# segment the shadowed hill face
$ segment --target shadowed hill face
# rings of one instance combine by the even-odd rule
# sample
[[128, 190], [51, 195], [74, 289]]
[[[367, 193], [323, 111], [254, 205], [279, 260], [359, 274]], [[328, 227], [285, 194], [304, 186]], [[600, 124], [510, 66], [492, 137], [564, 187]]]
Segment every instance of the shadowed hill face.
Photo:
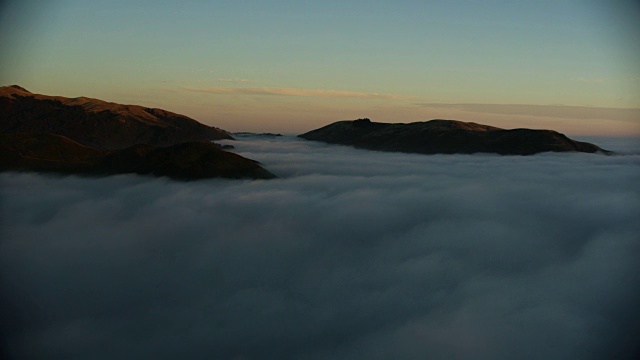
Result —
[[9, 133], [47, 133], [65, 136], [81, 144], [99, 149], [120, 149], [142, 143], [164, 146], [191, 141], [207, 141], [232, 138], [228, 132], [202, 124], [188, 117], [163, 110], [133, 105], [123, 105], [85, 97], [69, 98], [34, 94], [19, 86], [15, 85], [0, 88], [0, 132]]
[[108, 175], [130, 173], [146, 175], [165, 176], [180, 180], [190, 180], [221, 177], [226, 178], [242, 178], [265, 179], [274, 178], [273, 174], [264, 169], [255, 161], [219, 149], [217, 145], [211, 143], [195, 142], [184, 143], [163, 147], [141, 144], [124, 149], [111, 151], [94, 149], [77, 143], [62, 136], [50, 134], [0, 134], [0, 170], [32, 171], [90, 175]]
[[195, 142], [187, 142], [159, 148], [147, 145], [138, 145], [122, 150], [109, 153], [97, 166], [98, 170], [107, 173], [126, 173], [149, 174], [159, 176], [165, 176], [180, 180], [191, 180], [217, 177], [234, 178], [270, 179], [276, 177], [263, 168], [255, 161], [243, 157], [239, 155], [221, 150], [217, 145], [211, 143]]
[[528, 155], [549, 151], [558, 152], [573, 151], [593, 153], [597, 152], [608, 153], [596, 145], [572, 140], [560, 133], [550, 130], [515, 129], [507, 130], [486, 125], [450, 120], [435, 120], [405, 124], [374, 123], [366, 119], [351, 121], [340, 121], [301, 135], [305, 139], [352, 146], [373, 150], [429, 154], [444, 153], [475, 153], [482, 152], [506, 155]]

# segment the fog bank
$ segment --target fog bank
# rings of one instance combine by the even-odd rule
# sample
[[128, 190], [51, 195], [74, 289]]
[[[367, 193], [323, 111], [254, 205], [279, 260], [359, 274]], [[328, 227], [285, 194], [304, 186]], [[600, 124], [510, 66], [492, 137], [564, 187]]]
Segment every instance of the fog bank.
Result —
[[543, 154], [534, 156], [458, 155], [420, 155], [371, 152], [295, 139], [254, 137], [233, 142], [239, 154], [259, 160], [280, 179], [267, 181], [210, 180], [185, 183], [135, 176], [116, 176], [98, 179], [7, 173], [0, 174], [1, 208], [0, 273], [3, 349], [11, 359], [211, 358], [221, 359], [632, 359], [638, 352], [640, 286], [637, 264], [640, 228], [640, 157], [626, 144], [629, 155]]

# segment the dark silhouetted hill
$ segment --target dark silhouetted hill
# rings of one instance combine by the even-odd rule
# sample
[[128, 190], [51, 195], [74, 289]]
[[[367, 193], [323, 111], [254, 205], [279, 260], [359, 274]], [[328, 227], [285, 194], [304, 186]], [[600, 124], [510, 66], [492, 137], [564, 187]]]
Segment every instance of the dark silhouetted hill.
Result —
[[269, 179], [275, 176], [254, 161], [233, 153], [223, 151], [218, 145], [204, 142], [188, 142], [162, 147], [145, 144], [139, 144], [128, 148], [116, 150], [100, 150], [85, 146], [60, 135], [44, 134], [5, 133], [0, 135], [0, 171], [21, 171], [52, 172], [66, 174], [93, 175], [98, 176], [131, 173], [145, 175], [164, 176], [179, 180], [190, 180], [219, 177], [233, 178]]
[[359, 148], [382, 151], [430, 154], [477, 153], [495, 153], [505, 155], [530, 155], [543, 152], [565, 152], [610, 153], [593, 144], [572, 140], [560, 133], [550, 130], [516, 129], [509, 130], [468, 122], [449, 120], [433, 120], [425, 122], [404, 123], [381, 123], [371, 122], [368, 118], [351, 121], [339, 121], [298, 136], [307, 139], [336, 144], [349, 145]]

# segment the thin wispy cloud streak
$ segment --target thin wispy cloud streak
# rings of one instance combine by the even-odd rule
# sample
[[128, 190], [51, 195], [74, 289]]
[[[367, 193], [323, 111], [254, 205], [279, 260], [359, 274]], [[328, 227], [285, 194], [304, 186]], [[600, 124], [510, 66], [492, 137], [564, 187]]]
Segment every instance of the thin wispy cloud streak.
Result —
[[466, 111], [471, 112], [504, 115], [515, 115], [541, 117], [591, 120], [592, 119], [608, 119], [635, 123], [640, 124], [640, 108], [616, 108], [581, 106], [555, 105], [536, 105], [514, 104], [467, 104], [419, 103], [418, 106], [433, 108], [441, 108]]
[[247, 79], [242, 79], [224, 78], [220, 78], [216, 80], [220, 82], [233, 83], [251, 83], [254, 81]]
[[187, 86], [181, 86], [182, 89], [190, 91], [214, 94], [243, 95], [293, 96], [302, 97], [335, 98], [379, 99], [404, 100], [412, 98], [399, 95], [391, 94], [368, 93], [360, 92], [334, 90], [312, 89], [284, 88], [262, 87], [258, 88], [242, 87], [203, 87], [199, 88]]
[[372, 152], [285, 137], [252, 137], [233, 142], [238, 153], [257, 159], [280, 178], [270, 181], [209, 180], [186, 183], [134, 176], [120, 176], [92, 179], [9, 173], [0, 174], [2, 223], [0, 242], [1, 330], [7, 354], [16, 359], [120, 358], [259, 359], [632, 359], [637, 354], [640, 290], [638, 274], [640, 195], [640, 155], [542, 154], [528, 157], [488, 155], [421, 155]]

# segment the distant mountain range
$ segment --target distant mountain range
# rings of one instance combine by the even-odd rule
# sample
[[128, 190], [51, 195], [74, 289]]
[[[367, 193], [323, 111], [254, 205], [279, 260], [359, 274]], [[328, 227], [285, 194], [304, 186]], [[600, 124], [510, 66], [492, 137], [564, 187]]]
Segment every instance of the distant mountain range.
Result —
[[380, 123], [372, 122], [368, 119], [360, 119], [352, 121], [339, 121], [298, 136], [310, 140], [315, 140], [334, 144], [349, 145], [359, 148], [372, 150], [426, 154], [481, 153], [495, 153], [505, 155], [530, 155], [543, 152], [564, 152], [611, 153], [593, 144], [572, 140], [560, 133], [550, 130], [516, 129], [508, 130], [486, 125], [452, 120], [435, 120], [402, 124]]
[[163, 110], [133, 105], [123, 105], [85, 97], [69, 98], [34, 94], [19, 86], [0, 87], [0, 170], [41, 171], [100, 175], [134, 173], [169, 177], [184, 180], [218, 177], [237, 178], [273, 178], [273, 174], [262, 168], [257, 162], [223, 150], [211, 141], [221, 139], [233, 139], [227, 131], [202, 124], [188, 117]]

